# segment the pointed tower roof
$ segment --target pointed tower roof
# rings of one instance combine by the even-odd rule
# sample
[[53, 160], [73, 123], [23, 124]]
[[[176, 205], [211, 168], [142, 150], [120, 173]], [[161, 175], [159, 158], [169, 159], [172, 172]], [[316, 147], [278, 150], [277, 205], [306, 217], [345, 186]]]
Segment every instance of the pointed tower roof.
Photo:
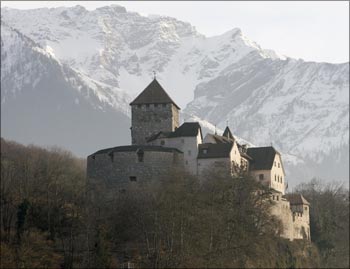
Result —
[[225, 136], [223, 137], [234, 139], [234, 138], [228, 126], [227, 126], [224, 131], [222, 136]]
[[177, 107], [179, 109], [181, 109], [177, 105], [169, 96], [163, 88], [156, 79], [155, 77], [154, 79], [136, 98], [129, 104], [131, 105], [146, 104], [164, 104], [171, 103]]

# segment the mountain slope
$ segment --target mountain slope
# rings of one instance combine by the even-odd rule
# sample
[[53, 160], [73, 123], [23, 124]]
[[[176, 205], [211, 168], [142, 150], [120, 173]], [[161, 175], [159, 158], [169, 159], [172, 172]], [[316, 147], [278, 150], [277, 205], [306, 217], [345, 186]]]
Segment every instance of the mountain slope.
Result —
[[[349, 141], [349, 64], [335, 64], [306, 62], [279, 55], [273, 51], [260, 48], [255, 42], [251, 41], [237, 28], [218, 36], [206, 37], [197, 32], [190, 24], [169, 17], [155, 16], [144, 17], [134, 12], [129, 12], [121, 6], [112, 5], [91, 11], [81, 7], [26, 10], [2, 9], [2, 19], [7, 23], [29, 37], [50, 53], [56, 61], [67, 67], [86, 83], [96, 85], [93, 96], [104, 96], [108, 108], [128, 115], [128, 101], [141, 91], [151, 80], [153, 71], [157, 71], [157, 78], [176, 102], [183, 108], [183, 118], [187, 120], [192, 119], [208, 122], [207, 127], [215, 125], [223, 130], [228, 120], [234, 134], [247, 140], [256, 146], [272, 144], [284, 154], [289, 177], [296, 182], [315, 176], [327, 179], [348, 179]], [[95, 102], [87, 97], [92, 107]], [[114, 126], [111, 122], [119, 124], [114, 118], [109, 124]]]
[[[69, 67], [62, 65], [36, 43], [16, 30], [1, 22], [1, 60], [2, 64], [1, 73], [1, 135], [23, 143], [34, 143], [44, 145], [59, 145], [71, 150], [78, 154], [83, 156], [101, 147], [114, 145], [118, 142], [122, 144], [129, 142], [129, 118], [124, 112], [124, 104], [128, 97], [123, 94], [113, 94], [118, 91], [87, 80]], [[113, 101], [121, 104], [118, 110], [109, 103]], [[103, 95], [104, 91], [109, 94]], [[116, 122], [115, 127], [112, 122]]]
[[234, 29], [220, 36], [208, 38], [198, 33], [193, 26], [169, 17], [156, 16], [144, 17], [134, 12], [127, 12], [123, 7], [112, 5], [88, 11], [82, 5], [70, 8], [46, 8], [30, 10], [18, 10], [3, 8], [2, 17], [6, 22], [54, 53], [56, 58], [89, 77], [112, 86], [125, 89], [134, 96], [147, 85], [153, 75], [153, 71], [157, 71], [157, 77], [182, 108], [193, 98], [193, 89], [200, 83], [209, 80], [217, 75], [219, 71], [232, 63], [237, 61], [251, 51], [258, 51], [268, 57], [278, 57], [272, 52], [264, 51], [255, 43], [244, 37], [239, 29]]
[[264, 58], [253, 52], [240, 61], [231, 65], [221, 72], [217, 77], [206, 83], [199, 84], [195, 91], [195, 99], [186, 107], [186, 112], [197, 116], [210, 122], [216, 123], [219, 127], [223, 128], [228, 120], [236, 135], [243, 137], [257, 145], [266, 145], [271, 143], [284, 153], [297, 156], [299, 161], [296, 168], [291, 161], [288, 167], [291, 173], [300, 178], [316, 176], [328, 178], [343, 179], [348, 178], [349, 122], [349, 63], [336, 65], [331, 64], [307, 62], [290, 59], [285, 60]]

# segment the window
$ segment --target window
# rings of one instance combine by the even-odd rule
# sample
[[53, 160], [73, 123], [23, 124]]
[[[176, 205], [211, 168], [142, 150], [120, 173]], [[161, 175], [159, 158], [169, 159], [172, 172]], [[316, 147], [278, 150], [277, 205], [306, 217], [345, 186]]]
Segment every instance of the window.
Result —
[[166, 104], [163, 104], [163, 107], [166, 107]]
[[139, 162], [143, 162], [144, 160], [144, 151], [142, 149], [138, 149], [136, 153], [137, 153], [138, 161]]
[[276, 174], [275, 176], [275, 182], [276, 180]]
[[143, 106], [140, 104], [138, 104], [137, 107], [140, 108]]
[[259, 174], [259, 180], [263, 180], [264, 178], [264, 174]]
[[191, 150], [188, 150], [188, 155], [191, 156]]
[[150, 106], [150, 104], [146, 104], [146, 107], [149, 108]]
[[279, 201], [279, 196], [276, 196], [276, 200]]
[[275, 160], [274, 165], [276, 168], [276, 162]]
[[278, 163], [278, 168], [280, 168], [280, 163]]
[[186, 159], [185, 164], [188, 165], [188, 161]]
[[272, 199], [275, 200], [275, 196], [273, 195], [272, 194]]
[[154, 107], [158, 107], [158, 104], [154, 104]]
[[165, 141], [163, 140], [161, 140], [160, 144], [163, 145], [165, 144]]
[[137, 181], [137, 180], [136, 176], [130, 176], [129, 179], [132, 183], [133, 182]]
[[307, 207], [304, 207], [304, 210], [307, 211]]
[[203, 149], [203, 154], [207, 154], [208, 150], [207, 149]]
[[114, 160], [114, 156], [113, 152], [112, 152], [108, 154], [111, 160], [112, 163]]
[[280, 178], [280, 182], [282, 183], [282, 175]]

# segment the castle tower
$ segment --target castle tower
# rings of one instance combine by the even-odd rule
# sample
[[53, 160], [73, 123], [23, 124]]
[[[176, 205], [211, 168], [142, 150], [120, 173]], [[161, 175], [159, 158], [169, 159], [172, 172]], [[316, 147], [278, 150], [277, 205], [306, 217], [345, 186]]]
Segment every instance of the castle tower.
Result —
[[161, 131], [166, 132], [173, 132], [179, 125], [179, 111], [180, 109], [165, 91], [155, 78], [130, 104], [132, 109], [132, 121], [131, 132], [132, 144], [146, 144], [147, 139], [153, 135]]

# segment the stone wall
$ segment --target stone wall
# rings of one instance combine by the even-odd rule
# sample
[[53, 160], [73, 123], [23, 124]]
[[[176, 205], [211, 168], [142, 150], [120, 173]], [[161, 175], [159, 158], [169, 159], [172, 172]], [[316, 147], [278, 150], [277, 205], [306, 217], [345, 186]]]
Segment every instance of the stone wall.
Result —
[[311, 240], [310, 235], [310, 229], [309, 210], [309, 206], [305, 204], [304, 205], [300, 204], [301, 205], [293, 205], [291, 206], [291, 210], [293, 213], [293, 237], [296, 239], [306, 239]]
[[87, 175], [88, 179], [97, 182], [103, 182], [109, 186], [121, 188], [126, 184], [128, 184], [133, 181], [140, 182], [144, 182], [155, 179], [159, 180], [168, 176], [172, 171], [179, 170], [183, 170], [183, 154], [176, 151], [171, 152], [149, 151], [144, 151], [143, 160], [141, 163], [139, 160], [136, 151], [128, 151], [126, 152], [115, 152], [111, 154], [98, 154], [89, 156], [87, 162]]
[[273, 202], [273, 206], [271, 208], [271, 213], [281, 220], [282, 226], [281, 236], [288, 239], [293, 240], [294, 238], [294, 233], [293, 235], [294, 230], [292, 212], [290, 208], [290, 204], [289, 201], [284, 198], [283, 199], [281, 194], [277, 193], [273, 194], [273, 199], [271, 196]]
[[157, 133], [161, 131], [170, 132], [174, 131], [179, 125], [179, 113], [177, 108], [172, 104], [144, 104], [142, 105], [132, 105], [132, 125], [131, 130], [132, 144], [136, 144], [145, 145], [147, 139], [153, 134]]
[[273, 205], [271, 208], [271, 213], [280, 219], [282, 223], [283, 229], [281, 236], [287, 238], [291, 240], [300, 239], [311, 240], [310, 235], [309, 210], [308, 205], [290, 205], [290, 203], [287, 199], [283, 198], [281, 193], [275, 193], [271, 194], [271, 200], [273, 201]]

